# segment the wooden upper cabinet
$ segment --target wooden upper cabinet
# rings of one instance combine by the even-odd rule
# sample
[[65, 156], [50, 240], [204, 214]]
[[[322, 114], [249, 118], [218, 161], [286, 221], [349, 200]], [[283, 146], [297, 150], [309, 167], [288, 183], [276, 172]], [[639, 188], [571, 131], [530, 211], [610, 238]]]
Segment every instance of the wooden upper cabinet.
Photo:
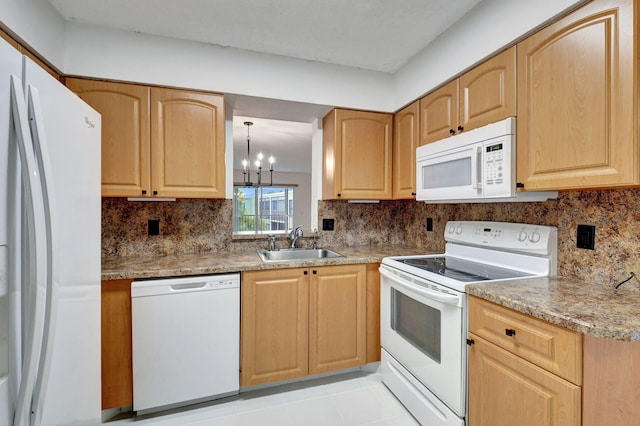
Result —
[[420, 145], [422, 145], [448, 137], [455, 133], [458, 125], [458, 80], [454, 80], [446, 85], [432, 92], [419, 100], [420, 114]]
[[216, 198], [225, 198], [225, 150], [224, 105], [223, 97], [218, 95], [171, 89], [151, 88], [151, 110], [152, 178], [154, 195], [162, 197]]
[[420, 126], [421, 130], [420, 145], [436, 141], [456, 134], [492, 123], [516, 115], [516, 47], [512, 47], [480, 64], [457, 79], [430, 93], [420, 100]]
[[518, 181], [524, 183], [525, 190], [596, 188], [636, 185], [640, 183], [637, 139], [636, 68], [637, 57], [636, 34], [634, 30], [634, 2], [630, 0], [595, 0], [540, 31], [518, 44]]
[[13, 47], [17, 50], [20, 50], [20, 46], [19, 43], [5, 32], [0, 29], [0, 38], [3, 39]]
[[465, 130], [469, 130], [489, 124], [509, 117], [516, 116], [516, 47], [512, 47], [490, 59], [466, 73], [459, 78], [459, 125]]
[[393, 114], [334, 109], [323, 118], [323, 199], [392, 199], [392, 130]]
[[191, 91], [150, 87], [140, 85], [68, 78], [66, 85], [102, 115], [102, 196], [143, 197], [225, 198], [225, 145], [223, 96]]
[[66, 85], [102, 115], [102, 196], [140, 196], [151, 192], [150, 168], [149, 95], [150, 88], [145, 86], [70, 78], [66, 78]]
[[416, 194], [416, 148], [418, 147], [419, 135], [419, 101], [416, 101], [394, 115], [393, 162], [393, 199], [408, 199], [415, 198]]

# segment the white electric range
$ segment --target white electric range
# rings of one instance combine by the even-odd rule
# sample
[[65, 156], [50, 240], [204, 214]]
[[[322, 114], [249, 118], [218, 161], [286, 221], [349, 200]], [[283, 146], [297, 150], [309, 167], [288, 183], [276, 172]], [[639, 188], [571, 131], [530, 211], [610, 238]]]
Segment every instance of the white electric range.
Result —
[[465, 344], [468, 331], [466, 285], [471, 283], [516, 280], [538, 276], [554, 276], [557, 272], [557, 228], [548, 226], [500, 222], [456, 221], [447, 223], [444, 234], [446, 242], [445, 253], [432, 255], [385, 257], [380, 268], [381, 280], [381, 331], [382, 357], [381, 370], [382, 380], [422, 425], [432, 426], [465, 425], [466, 409], [467, 353]]

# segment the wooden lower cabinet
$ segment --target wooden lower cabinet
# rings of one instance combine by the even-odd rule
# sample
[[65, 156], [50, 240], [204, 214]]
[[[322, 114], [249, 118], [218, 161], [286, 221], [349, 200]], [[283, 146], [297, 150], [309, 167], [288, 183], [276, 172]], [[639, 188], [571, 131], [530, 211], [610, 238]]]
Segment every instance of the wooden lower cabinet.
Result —
[[638, 386], [638, 377], [640, 377], [640, 341], [629, 342], [585, 336], [584, 343], [583, 418], [583, 426], [600, 426], [604, 425], [631, 426], [640, 424], [640, 386]]
[[581, 388], [482, 339], [471, 334], [475, 342], [469, 351], [468, 381], [469, 385], [469, 403], [468, 426], [512, 426], [581, 425]]
[[312, 268], [310, 284], [309, 313], [309, 374], [316, 374], [345, 369], [364, 365], [366, 361], [366, 265], [345, 265], [317, 268]]
[[577, 426], [581, 424], [581, 407], [583, 359], [583, 335], [473, 296], [469, 300], [468, 397], [469, 401], [468, 426]]
[[381, 360], [380, 323], [380, 282], [379, 263], [372, 263], [366, 265], [366, 349], [366, 363], [376, 362]]
[[243, 272], [242, 277], [241, 340], [241, 366], [240, 385], [246, 387], [359, 366], [366, 364], [366, 264]]
[[102, 409], [133, 406], [132, 352], [131, 279], [102, 281], [101, 290], [101, 355], [102, 361], [101, 365], [102, 389]]
[[307, 267], [293, 269], [279, 269], [267, 271], [252, 271], [242, 273], [241, 288], [241, 367], [240, 382], [241, 386], [249, 386], [301, 377], [308, 374], [308, 320], [309, 280]]

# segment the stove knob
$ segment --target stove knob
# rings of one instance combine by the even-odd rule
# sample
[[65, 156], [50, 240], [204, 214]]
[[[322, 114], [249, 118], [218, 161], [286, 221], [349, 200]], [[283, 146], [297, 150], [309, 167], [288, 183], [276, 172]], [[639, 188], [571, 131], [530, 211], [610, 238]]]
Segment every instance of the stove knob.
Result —
[[529, 241], [533, 243], [538, 243], [536, 242], [540, 241], [541, 236], [537, 231], [533, 231], [529, 236]]
[[461, 233], [462, 235], [463, 229], [461, 225], [457, 225], [459, 226], [456, 229], [456, 234], [460, 235]]
[[455, 226], [454, 225], [450, 225], [448, 228], [448, 232], [451, 234], [454, 233], [455, 230]]
[[517, 237], [518, 241], [522, 242], [526, 241], [528, 236], [526, 232], [527, 231], [522, 230], [518, 233]]

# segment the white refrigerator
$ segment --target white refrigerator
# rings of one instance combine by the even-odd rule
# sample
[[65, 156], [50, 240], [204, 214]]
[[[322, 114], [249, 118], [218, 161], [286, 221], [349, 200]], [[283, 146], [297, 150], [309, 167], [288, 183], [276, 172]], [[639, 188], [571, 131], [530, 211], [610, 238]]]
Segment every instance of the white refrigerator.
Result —
[[100, 189], [100, 115], [34, 63], [0, 39], [0, 425], [95, 425], [101, 422], [100, 327], [100, 218], [101, 212]]

